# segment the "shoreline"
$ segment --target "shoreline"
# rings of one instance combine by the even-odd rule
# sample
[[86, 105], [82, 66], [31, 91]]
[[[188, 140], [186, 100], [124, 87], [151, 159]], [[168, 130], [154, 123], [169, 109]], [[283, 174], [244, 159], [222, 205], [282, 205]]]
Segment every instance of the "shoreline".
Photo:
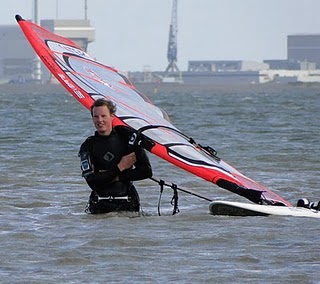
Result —
[[[213, 94], [217, 92], [233, 93], [242, 92], [253, 92], [257, 93], [266, 92], [270, 93], [282, 91], [303, 90], [307, 89], [320, 91], [320, 83], [308, 83], [301, 84], [297, 83], [293, 84], [287, 83], [276, 83], [254, 84], [198, 84], [160, 83], [135, 83], [134, 86], [140, 91], [147, 96], [155, 95], [158, 93], [169, 93], [178, 94], [189, 93], [200, 94], [204, 93], [209, 94], [209, 93]], [[51, 84], [36, 84], [32, 83], [18, 84], [12, 84], [7, 83], [3, 84], [0, 84], [0, 94], [18, 95], [27, 94], [68, 94], [68, 91], [60, 84], [55, 83]]]

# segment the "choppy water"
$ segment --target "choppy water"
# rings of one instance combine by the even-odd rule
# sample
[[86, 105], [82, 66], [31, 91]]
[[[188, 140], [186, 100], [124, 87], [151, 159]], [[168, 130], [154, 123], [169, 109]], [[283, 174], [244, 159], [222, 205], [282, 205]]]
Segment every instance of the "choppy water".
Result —
[[[319, 219], [280, 217], [216, 217], [208, 214], [208, 202], [182, 193], [179, 197], [180, 211], [179, 215], [171, 216], [171, 189], [166, 189], [162, 198], [161, 207], [162, 217], [157, 215], [159, 188], [149, 180], [137, 184], [145, 216], [138, 217], [113, 215], [94, 216], [83, 213], [90, 192], [80, 174], [77, 152], [82, 141], [94, 131], [88, 112], [71, 97], [64, 95], [22, 95], [16, 96], [0, 94], [1, 139], [0, 214], [0, 283], [169, 283], [319, 283], [320, 264]], [[259, 91], [245, 90], [229, 92], [214, 91], [210, 94], [153, 94], [151, 99], [159, 106], [167, 110], [174, 125], [203, 145], [210, 145], [218, 151], [218, 155], [248, 176], [269, 187], [293, 203], [302, 196], [319, 201], [320, 169], [320, 89], [293, 87], [283, 89]], [[157, 158], [151, 157], [155, 175], [184, 187], [193, 189], [211, 198], [244, 201], [241, 197], [236, 196], [164, 163]]]

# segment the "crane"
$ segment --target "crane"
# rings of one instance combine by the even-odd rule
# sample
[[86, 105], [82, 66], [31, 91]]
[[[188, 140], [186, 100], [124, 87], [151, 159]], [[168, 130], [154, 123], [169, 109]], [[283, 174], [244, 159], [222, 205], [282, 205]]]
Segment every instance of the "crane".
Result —
[[169, 63], [166, 69], [165, 74], [171, 72], [175, 73], [176, 71], [179, 75], [181, 74], [179, 69], [176, 63], [177, 61], [177, 4], [178, 0], [173, 0], [172, 11], [171, 22], [169, 32], [169, 37], [167, 53], [167, 58], [169, 62]]

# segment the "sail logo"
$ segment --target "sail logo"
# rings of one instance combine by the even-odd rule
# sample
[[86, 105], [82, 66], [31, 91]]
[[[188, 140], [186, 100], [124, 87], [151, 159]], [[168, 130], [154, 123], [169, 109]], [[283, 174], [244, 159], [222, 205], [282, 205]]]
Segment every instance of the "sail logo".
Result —
[[91, 58], [87, 53], [82, 50], [78, 48], [67, 45], [53, 41], [47, 40], [46, 42], [48, 46], [51, 50], [55, 52], [59, 52], [63, 53], [64, 52], [78, 56], [84, 58], [91, 59]]
[[59, 73], [58, 75], [63, 82], [69, 87], [67, 88], [70, 88], [78, 98], [83, 99], [85, 98], [83, 94], [77, 89], [76, 89], [75, 85], [70, 82], [66, 77], [64, 74]]
[[60, 47], [60, 48], [65, 50], [69, 52], [77, 55], [83, 57], [90, 58], [85, 52], [79, 49], [66, 45], [60, 43], [60, 44], [57, 45]]
[[113, 90], [116, 90], [115, 87], [107, 82], [93, 70], [87, 66], [84, 66], [83, 68], [90, 76], [98, 81], [109, 88]]

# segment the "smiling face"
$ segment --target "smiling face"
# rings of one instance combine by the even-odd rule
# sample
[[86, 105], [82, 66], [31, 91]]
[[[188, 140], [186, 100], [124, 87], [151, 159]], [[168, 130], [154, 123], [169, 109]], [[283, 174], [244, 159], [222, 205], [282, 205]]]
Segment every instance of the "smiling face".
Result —
[[95, 127], [100, 135], [102, 135], [106, 136], [110, 134], [112, 130], [112, 123], [114, 116], [110, 112], [107, 106], [103, 105], [104, 106], [98, 106], [93, 108], [92, 111], [92, 117]]

